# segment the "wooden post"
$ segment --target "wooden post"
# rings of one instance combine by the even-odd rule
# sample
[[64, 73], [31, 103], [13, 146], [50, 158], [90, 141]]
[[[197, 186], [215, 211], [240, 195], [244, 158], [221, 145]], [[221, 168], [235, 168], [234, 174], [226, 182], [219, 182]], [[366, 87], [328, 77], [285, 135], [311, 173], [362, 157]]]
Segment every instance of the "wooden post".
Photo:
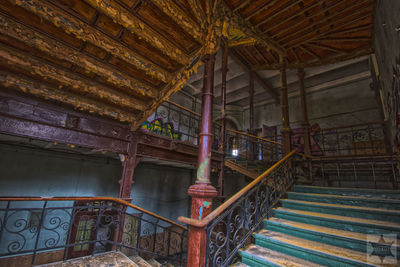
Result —
[[304, 146], [304, 150], [303, 152], [308, 155], [312, 154], [311, 153], [310, 140], [310, 125], [308, 120], [307, 107], [306, 99], [305, 86], [304, 80], [305, 74], [303, 69], [299, 67], [297, 75], [298, 73], [298, 75], [300, 86], [300, 96], [301, 104], [302, 118], [302, 122]]
[[[226, 142], [226, 109], [225, 111], [226, 105], [226, 78], [228, 70], [228, 58], [229, 48], [226, 39], [223, 39], [223, 43], [222, 50], [223, 48], [222, 59], [222, 66], [221, 71], [222, 75], [221, 94], [221, 106], [220, 104], [221, 112], [221, 121], [220, 136], [220, 140], [219, 151], [223, 153], [223, 158], [225, 158]], [[218, 183], [218, 197], [221, 204], [224, 199], [224, 173], [225, 163], [222, 159], [219, 170]]]
[[140, 160], [136, 157], [137, 149], [138, 137], [136, 133], [131, 132], [130, 141], [128, 148], [128, 153], [123, 161], [123, 168], [121, 180], [119, 181], [120, 185], [120, 186], [119, 198], [121, 198], [125, 200], [130, 201], [131, 187], [132, 189], [134, 169], [137, 165], [139, 161]]
[[[249, 133], [253, 135], [254, 134], [254, 74], [253, 72], [249, 72]], [[254, 144], [251, 139], [252, 138], [248, 137], [249, 143], [249, 159], [252, 160], [254, 159], [254, 153], [255, 149]]]
[[289, 121], [288, 98], [287, 86], [286, 71], [286, 57], [280, 56], [280, 71], [281, 93], [281, 97], [282, 119], [282, 127], [281, 132], [283, 139], [283, 144], [284, 154], [288, 154], [290, 152], [291, 148], [291, 131]]
[[[188, 194], [192, 197], [191, 214], [191, 218], [200, 220], [208, 215], [212, 210], [212, 199], [217, 196], [217, 192], [210, 182], [211, 160], [212, 125], [212, 113], [213, 89], [215, 54], [204, 56], [205, 66], [204, 84], [203, 86], [201, 128], [199, 140], [198, 165], [197, 175], [195, 184], [189, 187]], [[206, 232], [204, 228], [190, 227], [189, 232], [188, 259], [187, 266], [205, 266], [206, 242]]]

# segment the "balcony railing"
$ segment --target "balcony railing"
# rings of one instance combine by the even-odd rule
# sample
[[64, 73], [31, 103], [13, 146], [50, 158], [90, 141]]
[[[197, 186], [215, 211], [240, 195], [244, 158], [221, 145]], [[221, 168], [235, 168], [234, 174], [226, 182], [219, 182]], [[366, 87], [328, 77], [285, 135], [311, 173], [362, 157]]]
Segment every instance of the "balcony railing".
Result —
[[[20, 257], [19, 266], [27, 266], [47, 263], [50, 258], [57, 261], [115, 250], [119, 250], [127, 255], [139, 255], [146, 259], [154, 258], [160, 261], [164, 261], [181, 266], [185, 264], [187, 251], [188, 232], [186, 228], [181, 225], [140, 208], [122, 200], [108, 197], [32, 198], [0, 197], [0, 267], [14, 257]], [[28, 265], [21, 264], [22, 256]]]

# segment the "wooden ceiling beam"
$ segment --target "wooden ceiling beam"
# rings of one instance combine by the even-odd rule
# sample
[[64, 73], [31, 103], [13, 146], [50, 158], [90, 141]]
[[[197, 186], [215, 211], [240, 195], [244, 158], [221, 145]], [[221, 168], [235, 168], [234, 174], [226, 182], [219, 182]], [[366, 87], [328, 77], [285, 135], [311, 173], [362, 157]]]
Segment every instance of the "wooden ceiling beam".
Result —
[[247, 6], [248, 6], [248, 4], [253, 0], [246, 0], [244, 1], [235, 8], [234, 7], [233, 12], [239, 11], [241, 9]]
[[371, 37], [345, 37], [341, 38], [335, 37], [324, 37], [317, 39], [320, 41], [338, 42], [361, 42], [370, 41], [372, 40]]
[[324, 35], [324, 37], [333, 37], [336, 35], [341, 35], [345, 34], [354, 33], [366, 30], [370, 30], [372, 31], [374, 25], [372, 24], [365, 24], [367, 25], [356, 26], [358, 27], [353, 27], [348, 29], [340, 30], [333, 32], [327, 33], [329, 34]]
[[152, 0], [159, 8], [179, 25], [183, 29], [192, 36], [195, 40], [199, 42], [200, 44], [204, 42], [203, 38], [204, 34], [198, 24], [198, 23], [186, 15], [186, 13], [172, 0]]
[[274, 13], [269, 16], [264, 20], [260, 22], [255, 25], [256, 27], [260, 27], [265, 24], [267, 24], [270, 20], [286, 11], [288, 9], [292, 7], [297, 5], [303, 1], [304, 0], [295, 0], [297, 1], [287, 2], [290, 3], [286, 5], [275, 11], [274, 12]]
[[10, 3], [18, 5], [31, 12], [52, 23], [56, 26], [62, 28], [65, 32], [73, 34], [79, 39], [89, 42], [98, 47], [100, 47], [118, 58], [131, 64], [156, 79], [167, 82], [171, 79], [171, 74], [135, 52], [126, 46], [82, 21], [76, 18], [46, 1], [38, 0], [8, 0]]
[[201, 0], [188, 0], [190, 6], [192, 10], [192, 12], [195, 16], [197, 20], [201, 25], [203, 27], [204, 27], [207, 21], [207, 18], [205, 13], [200, 2]]
[[334, 48], [329, 46], [316, 43], [308, 42], [307, 44], [308, 46], [312, 46], [317, 48], [329, 51], [337, 53], [342, 53], [346, 51], [340, 49]]
[[[268, 31], [271, 32], [278, 27], [290, 21], [295, 25], [300, 21], [304, 19], [302, 18], [301, 18], [304, 13], [320, 5], [320, 0], [316, 0], [309, 5], [305, 7], [302, 8], [298, 14], [294, 16], [290, 16], [290, 15], [286, 18], [278, 22], [277, 24], [271, 25], [267, 28], [268, 29], [262, 32], [265, 33]], [[300, 20], [294, 21], [292, 20], [298, 19], [296, 18], [300, 18]]]
[[124, 122], [134, 122], [136, 117], [134, 113], [130, 113], [114, 107], [88, 99], [84, 97], [60, 90], [52, 86], [41, 83], [39, 86], [36, 81], [21, 75], [10, 73], [0, 70], [0, 85], [4, 87], [30, 94], [45, 99], [51, 100], [69, 105], [80, 110], [107, 116]]
[[250, 68], [238, 54], [233, 50], [235, 49], [231, 49], [229, 50], [231, 58], [237, 63], [237, 64], [241, 66], [244, 71], [250, 74], [251, 72], [254, 76], [254, 80], [261, 85], [263, 89], [269, 93], [272, 96], [276, 103], [279, 103], [279, 96], [277, 92], [271, 87], [255, 72]]
[[[367, 55], [373, 53], [373, 49], [369, 46], [365, 46], [355, 50], [337, 54], [335, 56], [320, 58], [322, 59], [312, 61], [302, 62], [291, 63], [287, 64], [287, 69], [292, 69], [312, 67], [330, 64], [336, 63], [340, 61], [348, 60]], [[254, 66], [252, 70], [278, 70], [280, 66], [279, 64], [265, 64], [267, 65]]]
[[80, 51], [53, 39], [45, 35], [19, 23], [10, 18], [0, 14], [0, 41], [5, 35], [21, 41], [29, 46], [39, 50], [52, 57], [69, 62], [73, 64], [81, 67], [90, 72], [94, 73], [108, 81], [111, 84], [117, 87], [122, 87], [126, 88], [135, 94], [144, 96], [153, 97], [156, 95], [155, 89], [114, 68], [103, 62], [93, 58]]
[[321, 57], [316, 54], [312, 51], [303, 45], [299, 46], [300, 50], [301, 49], [306, 53], [310, 55], [314, 58], [319, 60]]
[[[363, 13], [359, 11], [358, 12], [352, 13], [351, 16], [355, 15], [355, 18], [349, 21], [345, 20], [347, 19], [346, 17], [342, 17], [342, 18], [336, 21], [336, 23], [340, 22], [342, 23], [337, 24], [336, 29], [339, 29], [356, 22], [364, 19], [371, 16], [372, 12], [373, 11], [368, 11], [364, 13]], [[313, 34], [311, 33], [308, 34], [300, 37], [300, 39], [304, 39], [304, 40], [300, 42], [296, 42], [296, 46], [299, 45], [305, 44], [310, 42], [319, 40], [319, 39], [328, 35], [330, 33], [328, 33], [321, 35], [309, 36]]]
[[105, 86], [83, 77], [77, 74], [72, 73], [62, 67], [56, 66], [50, 63], [32, 56], [24, 52], [19, 51], [6, 45], [0, 44], [0, 57], [2, 64], [6, 64], [28, 73], [39, 76], [46, 80], [52, 80], [59, 84], [60, 91], [71, 91], [97, 99], [100, 102], [108, 102], [125, 109], [140, 111], [144, 110], [146, 106], [144, 102], [134, 98], [126, 94], [113, 90], [111, 90]]
[[236, 12], [234, 12], [228, 7], [224, 1], [220, 1], [221, 5], [221, 11], [232, 25], [237, 28], [250, 37], [254, 38], [258, 43], [275, 51], [281, 55], [285, 55], [286, 51], [279, 43], [270, 38], [265, 34], [264, 34], [254, 27], [250, 22], [243, 19], [241, 15]]
[[126, 28], [131, 32], [144, 40], [148, 43], [155, 47], [167, 56], [183, 65], [185, 65], [189, 60], [188, 56], [184, 52], [180, 50], [167, 39], [148, 26], [142, 21], [129, 11], [115, 1], [105, 0], [84, 0], [90, 5], [109, 17], [115, 22]]
[[[308, 21], [314, 18], [323, 14], [327, 11], [336, 7], [347, 1], [345, 0], [339, 0], [330, 6], [323, 9], [318, 12], [312, 13], [312, 15], [306, 18], [301, 17], [298, 21], [293, 21], [290, 26], [286, 27], [283, 29], [274, 34], [270, 34], [271, 38], [273, 38], [277, 36], [278, 35], [282, 35], [285, 37], [291, 32], [297, 33], [299, 31], [293, 31], [294, 28], [298, 27], [298, 25], [305, 21]], [[321, 2], [319, 1], [314, 5], [320, 5]], [[304, 14], [305, 11], [300, 14]]]
[[245, 20], [248, 21], [253, 17], [264, 11], [272, 6], [278, 2], [282, 0], [273, 0], [269, 2], [266, 2], [254, 12], [249, 15], [250, 16], [245, 17]]
[[[370, 6], [370, 0], [359, 0], [356, 5], [343, 7], [341, 11], [336, 11], [320, 20], [317, 20], [305, 27], [304, 27], [299, 31], [295, 31], [292, 33], [287, 35], [283, 38], [280, 39], [281, 42], [285, 42], [286, 47], [290, 47], [298, 38], [304, 38], [311, 34], [315, 34], [315, 28], [323, 28], [330, 25], [334, 20], [334, 23], [338, 23], [340, 21], [348, 19], [348, 16], [353, 16], [358, 14], [363, 13], [364, 9]], [[325, 11], [328, 11], [332, 8], [330, 7]]]

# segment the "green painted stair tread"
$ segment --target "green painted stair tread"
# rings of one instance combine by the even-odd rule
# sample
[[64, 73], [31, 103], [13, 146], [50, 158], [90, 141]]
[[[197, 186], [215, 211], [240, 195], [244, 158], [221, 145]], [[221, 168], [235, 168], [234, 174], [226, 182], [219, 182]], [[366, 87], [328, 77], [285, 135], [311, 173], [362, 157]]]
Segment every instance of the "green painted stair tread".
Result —
[[[266, 229], [268, 230], [275, 231], [305, 239], [319, 242], [363, 252], [367, 252], [368, 246], [381, 247], [385, 247], [387, 244], [380, 242], [382, 235], [371, 235], [355, 232], [342, 230], [333, 228], [298, 222], [277, 218], [272, 218], [265, 221]], [[390, 238], [390, 242], [394, 242], [391, 247], [396, 253], [397, 258], [400, 259], [400, 239], [393, 239], [393, 236], [386, 236], [386, 238]]]
[[325, 194], [344, 195], [362, 195], [366, 197], [376, 197], [377, 195], [381, 198], [400, 199], [400, 190], [373, 189], [359, 188], [348, 188], [330, 187], [314, 186], [298, 185], [294, 185], [293, 190], [294, 192], [311, 193]]
[[375, 217], [379, 217], [379, 220], [389, 221], [400, 222], [400, 210], [392, 210], [388, 209], [374, 208], [359, 206], [344, 205], [325, 203], [313, 202], [296, 200], [286, 199], [281, 199], [282, 206], [286, 208], [299, 209], [305, 209], [313, 211], [318, 210], [322, 210], [326, 213], [341, 213], [336, 215], [352, 216], [356, 216], [353, 214], [357, 213], [356, 217], [362, 217], [370, 219], [374, 219]]
[[138, 255], [133, 255], [135, 256], [129, 256], [128, 258], [132, 260], [134, 262], [140, 267], [152, 267], [152, 265], [148, 263], [148, 262]]
[[[337, 266], [379, 266], [367, 262], [367, 254], [358, 251], [330, 245], [291, 236], [279, 232], [269, 231], [264, 229], [253, 235], [256, 239], [256, 244], [264, 246], [269, 244], [273, 244], [291, 250], [295, 254], [303, 255], [303, 257], [308, 257], [312, 258], [316, 261], [326, 261], [328, 266], [334, 264]], [[388, 265], [391, 266], [398, 266], [396, 265]]]
[[252, 244], [247, 247], [246, 246], [246, 250], [240, 252], [242, 257], [242, 261], [247, 262], [251, 266], [273, 266], [294, 267], [305, 267], [303, 266], [312, 267], [318, 267], [323, 265], [316, 264], [302, 259], [285, 254], [266, 248]]
[[[400, 223], [368, 219], [353, 217], [330, 214], [316, 212], [297, 210], [280, 207], [274, 210], [275, 217], [283, 217], [290, 214], [290, 220], [299, 220], [304, 219], [305, 222], [310, 223], [310, 220], [312, 220], [320, 225], [324, 225], [331, 222], [336, 224], [338, 226], [343, 227], [346, 225], [348, 225], [349, 230], [354, 230], [355, 227], [362, 227], [367, 230], [366, 233], [388, 233], [395, 232], [400, 233]], [[382, 230], [374, 232], [371, 230], [378, 230]]]
[[350, 203], [347, 205], [355, 205], [363, 203], [372, 205], [377, 206], [383, 208], [390, 206], [396, 210], [400, 209], [400, 199], [377, 198], [373, 197], [353, 196], [325, 194], [307, 193], [297, 192], [288, 192], [288, 198], [298, 200], [312, 199], [316, 200], [310, 202], [315, 202], [330, 203], [329, 202]]

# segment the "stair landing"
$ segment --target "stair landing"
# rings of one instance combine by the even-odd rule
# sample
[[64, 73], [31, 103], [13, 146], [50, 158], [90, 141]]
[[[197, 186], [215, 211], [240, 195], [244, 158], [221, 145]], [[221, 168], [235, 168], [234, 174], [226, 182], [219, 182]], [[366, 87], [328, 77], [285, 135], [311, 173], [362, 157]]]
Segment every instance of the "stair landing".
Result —
[[138, 267], [138, 265], [131, 260], [121, 252], [117, 252], [109, 252], [93, 255], [95, 256], [89, 256], [68, 260], [64, 262], [58, 262], [41, 265], [37, 265], [37, 267], [96, 267], [110, 267], [115, 266], [115, 267], [119, 266], [130, 267]]

